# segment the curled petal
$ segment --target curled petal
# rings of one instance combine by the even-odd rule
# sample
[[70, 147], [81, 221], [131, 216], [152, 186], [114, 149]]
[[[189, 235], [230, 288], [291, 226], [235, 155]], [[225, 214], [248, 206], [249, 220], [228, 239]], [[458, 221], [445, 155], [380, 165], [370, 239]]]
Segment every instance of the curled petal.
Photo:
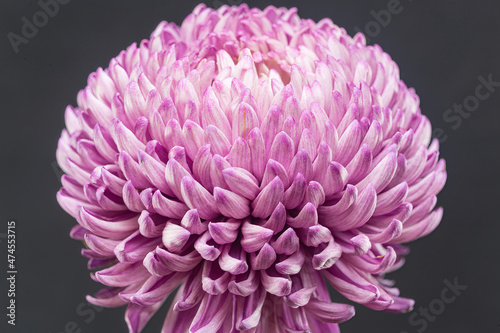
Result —
[[245, 138], [250, 130], [259, 125], [259, 120], [257, 119], [257, 115], [254, 110], [251, 106], [244, 102], [237, 107], [237, 108], [233, 117], [233, 124], [232, 128], [233, 130], [232, 137], [234, 142], [238, 137]]
[[212, 261], [216, 260], [219, 256], [221, 252], [219, 248], [219, 244], [215, 243], [209, 231], [204, 232], [196, 241], [194, 245], [195, 248], [202, 257], [204, 259], [208, 261]]
[[237, 220], [229, 220], [225, 222], [210, 222], [208, 225], [208, 229], [213, 240], [217, 243], [222, 245], [224, 244], [231, 243], [235, 241], [238, 235], [238, 231], [241, 223]]
[[264, 244], [267, 244], [273, 235], [274, 234], [273, 230], [258, 225], [252, 224], [247, 221], [243, 223], [241, 230], [243, 237], [241, 241], [242, 248], [248, 253], [255, 252], [261, 249]]
[[175, 253], [179, 253], [186, 244], [191, 235], [189, 231], [185, 229], [181, 226], [170, 222], [167, 222], [165, 227], [162, 232], [162, 241], [168, 251]]
[[335, 288], [338, 291], [347, 298], [355, 302], [362, 304], [370, 304], [377, 301], [380, 297], [381, 293], [378, 287], [361, 277], [358, 272], [342, 263], [340, 259], [337, 263], [330, 268], [321, 272], [325, 277]]
[[325, 202], [325, 194], [324, 190], [321, 185], [317, 182], [315, 181], [310, 181], [306, 191], [304, 202], [307, 202], [313, 204], [316, 209]]
[[232, 145], [230, 150], [226, 157], [227, 161], [234, 167], [239, 167], [247, 170], [251, 170], [251, 157], [250, 149], [247, 142], [242, 137], [238, 137]]
[[200, 147], [203, 145], [203, 141], [202, 136], [204, 132], [202, 128], [196, 123], [188, 119], [183, 126], [183, 132], [185, 148], [188, 157], [192, 160], [194, 160]]
[[384, 189], [388, 185], [392, 179], [396, 171], [397, 165], [397, 155], [394, 153], [390, 153], [362, 180], [355, 185], [361, 192], [368, 184], [372, 184], [375, 189], [376, 193], [378, 193]]
[[152, 186], [152, 185], [144, 174], [141, 167], [139, 165], [126, 151], [122, 151], [119, 155], [118, 162], [118, 166], [119, 164], [121, 170], [124, 174], [127, 180], [130, 180], [135, 188], [141, 190]]
[[105, 158], [109, 161], [115, 161], [115, 156], [118, 152], [118, 148], [109, 134], [105, 131], [104, 127], [97, 123], [94, 128], [94, 142], [96, 150], [100, 153], [101, 156]]
[[220, 295], [226, 292], [231, 277], [230, 273], [222, 270], [219, 265], [217, 261], [213, 262], [209, 261], [206, 261], [203, 266], [202, 279], [202, 287], [205, 292], [211, 295]]
[[261, 280], [262, 284], [267, 292], [276, 296], [281, 297], [285, 296], [290, 294], [292, 285], [292, 281], [288, 275], [283, 275], [278, 273], [275, 269], [271, 268], [267, 270], [260, 270], [261, 276]]
[[158, 214], [171, 218], [178, 219], [182, 218], [187, 211], [188, 211], [188, 207], [183, 203], [179, 202], [175, 200], [172, 200], [166, 197], [157, 189], [152, 196], [152, 205], [154, 209]]
[[192, 210], [187, 211], [184, 215], [180, 223], [182, 227], [183, 227], [187, 230], [192, 234], [196, 234], [199, 235], [206, 231], [208, 227], [206, 222], [202, 223], [198, 213], [196, 209], [192, 209]]
[[261, 184], [261, 189], [265, 188], [272, 181], [278, 176], [281, 181], [284, 188], [288, 188], [289, 184], [289, 180], [286, 169], [282, 165], [276, 161], [269, 159], [267, 162]]
[[166, 276], [162, 277], [153, 276], [149, 277], [139, 290], [132, 296], [131, 301], [133, 303], [143, 307], [147, 307], [162, 301], [165, 297], [167, 295], [171, 293], [188, 274], [184, 272], [179, 273], [173, 273]]
[[222, 250], [218, 260], [221, 269], [234, 275], [242, 274], [248, 270], [248, 265], [246, 261], [246, 252], [238, 245], [225, 244], [227, 245], [222, 246]]
[[218, 211], [223, 215], [231, 218], [242, 219], [250, 215], [250, 201], [244, 197], [230, 191], [218, 187], [214, 187], [214, 196]]
[[144, 307], [134, 304], [129, 304], [126, 311], [125, 315], [125, 319], [130, 333], [137, 333], [141, 332], [149, 320], [157, 311], [160, 307], [166, 298], [165, 296], [161, 301], [150, 306]]
[[249, 269], [248, 271], [242, 274], [233, 276], [231, 280], [228, 285], [228, 289], [232, 294], [240, 296], [246, 297], [252, 294], [256, 291], [260, 284], [260, 274], [253, 269]]
[[340, 163], [334, 162], [330, 162], [330, 163], [325, 173], [321, 178], [320, 183], [325, 191], [326, 198], [334, 194], [342, 191], [347, 181], [348, 174], [346, 170]]
[[141, 262], [140, 262], [130, 264], [128, 263], [118, 263], [110, 267], [100, 271], [96, 272], [93, 276], [95, 280], [100, 282], [108, 286], [115, 287], [125, 287], [136, 283], [144, 280], [148, 277], [148, 273], [144, 266], [143, 266]]
[[281, 181], [279, 177], [275, 177], [259, 194], [255, 200], [251, 203], [252, 211], [252, 216], [260, 218], [266, 218], [270, 216], [279, 202], [281, 202], [283, 198], [284, 190], [283, 182]]
[[342, 249], [340, 245], [336, 243], [331, 239], [327, 246], [320, 252], [314, 255], [312, 259], [312, 265], [314, 269], [319, 270], [326, 269], [332, 267], [342, 254]]
[[295, 149], [293, 140], [284, 132], [280, 132], [274, 139], [271, 148], [269, 157], [279, 163], [287, 170], [292, 162], [293, 157]]
[[291, 164], [288, 170], [288, 179], [292, 179], [300, 172], [307, 180], [311, 180], [313, 175], [313, 165], [311, 160], [310, 155], [306, 150], [299, 150], [299, 152], [295, 155]]
[[181, 190], [182, 196], [187, 206], [191, 209], [197, 209], [199, 216], [204, 219], [211, 219], [221, 215], [216, 207], [216, 202], [213, 196], [204, 188], [190, 176], [185, 176], [181, 181]]
[[137, 138], [121, 121], [116, 118], [111, 121], [110, 133], [117, 147], [119, 152], [125, 151], [133, 157], [137, 162], [138, 156], [138, 150], [145, 150], [145, 145], [140, 141]]
[[[203, 127], [206, 128], [210, 125], [212, 125], [216, 128], [221, 129], [226, 138], [231, 138], [231, 126], [228, 120], [216, 99], [214, 98], [207, 98], [203, 104], [203, 111], [201, 114]], [[212, 89], [210, 86], [204, 96], [209, 96]]]
[[377, 197], [377, 205], [374, 211], [373, 215], [381, 215], [389, 213], [395, 209], [404, 202], [407, 196], [408, 192], [408, 186], [406, 182], [400, 184], [385, 192], [381, 193]]
[[186, 176], [190, 175], [188, 171], [175, 159], [171, 158], [166, 164], [165, 173], [165, 178], [167, 183], [178, 199], [182, 198], [181, 189], [181, 180]]
[[250, 261], [252, 269], [257, 270], [264, 270], [269, 268], [275, 262], [277, 257], [275, 251], [269, 243], [265, 243], [256, 255], [255, 253], [250, 254]]
[[372, 274], [379, 274], [384, 272], [390, 267], [394, 264], [397, 258], [397, 254], [392, 247], [388, 247], [387, 252], [383, 255], [375, 257], [367, 255], [360, 256], [356, 256], [348, 255], [347, 257], [350, 262], [357, 267], [363, 270]]
[[332, 237], [331, 233], [329, 229], [321, 225], [316, 225], [306, 228], [298, 229], [297, 231], [300, 239], [305, 246], [316, 247], [320, 244], [329, 242]]
[[[172, 305], [168, 312], [162, 328], [162, 333], [184, 333], [188, 331], [191, 324], [197, 312], [201, 302], [197, 302], [194, 306], [189, 309], [182, 311], [176, 311], [175, 306], [182, 296], [185, 288], [186, 283], [180, 285], [181, 286], [176, 296], [173, 301]], [[203, 298], [200, 296], [199, 301]]]
[[86, 229], [77, 224], [71, 229], [70, 233], [70, 237], [76, 240], [78, 240], [83, 241], [86, 234], [90, 232]]
[[230, 310], [232, 302], [232, 298], [230, 293], [227, 292], [221, 295], [214, 295], [206, 294], [203, 298], [199, 309], [194, 319], [190, 328], [190, 332], [202, 333], [217, 332], [223, 324], [227, 314]]
[[325, 141], [321, 141], [318, 147], [317, 151], [317, 155], [313, 163], [313, 171], [315, 179], [319, 179], [323, 176], [327, 169], [332, 158], [332, 152], [331, 148]]
[[266, 292], [264, 288], [260, 287], [251, 295], [247, 297], [234, 296], [233, 315], [234, 327], [239, 331], [243, 331], [253, 329], [259, 325], [263, 306], [266, 298]]
[[202, 270], [200, 269], [199, 271], [195, 271], [190, 273], [188, 279], [183, 283], [183, 287], [179, 290], [178, 295], [178, 300], [172, 304], [174, 304], [173, 311], [185, 311], [191, 309], [195, 306], [201, 301], [203, 294], [201, 279], [202, 279]]
[[138, 192], [134, 186], [131, 180], [128, 180], [124, 185], [122, 191], [122, 196], [124, 203], [130, 211], [136, 212], [140, 212], [144, 210], [146, 208], [145, 207], [141, 200], [140, 196]]
[[367, 224], [366, 224], [358, 230], [362, 232], [371, 240], [369, 241], [382, 244], [389, 243], [391, 240], [400, 236], [402, 232], [403, 228], [403, 223], [397, 219], [393, 219], [389, 225], [385, 228], [380, 228]]
[[300, 245], [300, 241], [294, 229], [292, 228], [288, 228], [275, 240], [271, 242], [272, 247], [275, 249], [276, 253], [281, 254], [285, 254], [290, 255], [294, 253], [298, 249]]
[[301, 270], [305, 261], [305, 254], [303, 249], [299, 247], [299, 249], [286, 259], [279, 262], [275, 265], [276, 271], [282, 274], [287, 275], [291, 275], [298, 274]]
[[350, 243], [353, 245], [357, 255], [361, 256], [365, 254], [370, 249], [372, 245], [369, 239], [366, 235], [362, 234], [360, 234], [350, 239]]
[[338, 144], [339, 148], [335, 154], [334, 159], [340, 163], [345, 164], [349, 162], [354, 156], [358, 150], [361, 143], [362, 138], [362, 131], [360, 123], [356, 120], [354, 120], [345, 131], [340, 138]]
[[303, 288], [292, 293], [284, 298], [284, 300], [289, 307], [295, 308], [305, 306], [309, 303], [310, 300], [312, 295], [316, 289], [315, 285], [314, 287]]
[[346, 169], [349, 175], [348, 182], [351, 183], [356, 183], [362, 179], [366, 174], [369, 170], [372, 160], [372, 154], [368, 144], [363, 144], [359, 150], [351, 161], [346, 167]]
[[287, 224], [294, 228], [307, 228], [314, 225], [318, 225], [318, 214], [316, 208], [313, 203], [308, 202], [302, 209], [296, 217], [287, 216]]
[[318, 208], [318, 212], [319, 216], [331, 216], [340, 214], [346, 211], [353, 203], [357, 201], [357, 197], [358, 193], [355, 186], [348, 184], [342, 196], [338, 202], [332, 205], [323, 205]]
[[305, 178], [301, 173], [297, 173], [294, 180], [289, 188], [285, 191], [283, 200], [284, 204], [287, 209], [293, 209], [297, 207], [302, 202], [307, 190], [307, 182]]
[[354, 316], [355, 312], [354, 308], [352, 305], [333, 303], [326, 302], [316, 299], [312, 299], [305, 307], [308, 312], [313, 316], [322, 321], [330, 323], [339, 323], [344, 322], [350, 319]]
[[394, 301], [387, 309], [385, 309], [386, 312], [395, 313], [407, 313], [413, 310], [413, 307], [415, 303], [415, 300], [395, 296], [391, 296]]
[[250, 149], [252, 161], [252, 167], [253, 173], [259, 181], [262, 179], [266, 165], [265, 158], [264, 160], [265, 152], [265, 146], [264, 139], [262, 133], [258, 128], [253, 128], [250, 132], [248, 136], [248, 142]]
[[263, 227], [270, 229], [274, 231], [274, 234], [276, 234], [283, 230], [284, 226], [285, 226], [287, 213], [286, 212], [285, 206], [281, 203], [279, 203], [276, 207], [271, 215], [264, 224]]
[[337, 231], [344, 231], [362, 226], [370, 219], [376, 206], [376, 198], [377, 198], [375, 189], [370, 183], [363, 191], [355, 203], [347, 210], [343, 213], [336, 216], [329, 221], [324, 221], [323, 224]]
[[131, 263], [143, 260], [147, 253], [154, 249], [159, 243], [159, 238], [148, 238], [143, 236], [138, 230], [118, 244], [117, 245], [114, 250], [114, 253], [120, 262], [127, 263]]
[[84, 236], [85, 245], [94, 252], [103, 256], [110, 256], [114, 255], [114, 250], [116, 246], [121, 242], [119, 241], [100, 237], [89, 233], [85, 233]]
[[226, 189], [230, 189], [229, 188], [222, 174], [222, 171], [227, 168], [231, 167], [230, 163], [221, 156], [216, 154], [213, 157], [211, 166], [210, 171], [211, 180], [213, 185], [214, 186]]
[[191, 270], [195, 267], [200, 263], [202, 259], [198, 252], [194, 250], [185, 254], [176, 254], [169, 251], [165, 250], [160, 247], [157, 247], [154, 252], [159, 260], [163, 263], [168, 270], [180, 272], [186, 272]]
[[111, 172], [105, 167], [101, 167], [101, 176], [102, 180], [108, 189], [114, 194], [118, 196], [121, 196], [126, 181], [120, 177], [117, 176]]
[[210, 175], [210, 168], [212, 161], [212, 157], [210, 145], [209, 144], [203, 146], [199, 149], [193, 162], [193, 172], [194, 178], [202, 184], [205, 188], [211, 192], [213, 189], [212, 181]]
[[232, 168], [227, 168], [222, 171], [222, 174], [226, 182], [229, 187], [233, 192], [242, 196], [250, 200], [255, 199], [259, 192], [258, 182], [256, 178], [250, 173], [244, 169], [235, 167], [230, 167]]
[[161, 261], [159, 257], [155, 252], [156, 251], [150, 251], [146, 256], [143, 261], [144, 266], [151, 275], [154, 275], [160, 277], [167, 275], [172, 273], [172, 271]]
[[153, 185], [164, 193], [172, 197], [174, 194], [167, 183], [165, 179], [165, 166], [149, 155], [142, 151], [138, 151], [138, 159], [139, 163], [143, 169], [144, 173], [149, 180]]
[[119, 307], [127, 304], [127, 301], [122, 299], [119, 294], [127, 288], [119, 287], [111, 287], [109, 288], [104, 288], [99, 291], [93, 296], [86, 296], [86, 300], [90, 303], [98, 306], [105, 307]]
[[393, 241], [399, 243], [405, 243], [424, 236], [433, 231], [439, 224], [442, 218], [443, 212], [443, 208], [438, 208], [424, 219], [420, 222], [405, 228], [403, 224], [403, 229], [400, 236], [394, 239]]
[[122, 239], [128, 236], [138, 228], [138, 214], [129, 214], [119, 215], [115, 217], [109, 218], [102, 217], [97, 215], [83, 207], [80, 207], [79, 213], [77, 217], [78, 221], [82, 226], [96, 235], [113, 239]]

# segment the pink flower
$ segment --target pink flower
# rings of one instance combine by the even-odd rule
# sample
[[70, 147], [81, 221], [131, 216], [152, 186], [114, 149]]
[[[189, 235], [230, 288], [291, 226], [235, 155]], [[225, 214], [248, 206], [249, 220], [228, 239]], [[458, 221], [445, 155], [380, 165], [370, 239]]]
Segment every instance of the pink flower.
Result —
[[323, 277], [346, 298], [376, 310], [403, 312], [411, 310], [414, 301], [402, 298], [383, 276], [401, 267], [407, 249], [400, 244], [425, 236], [437, 227], [443, 212], [435, 208], [436, 196], [446, 181], [445, 162], [439, 159], [437, 140], [431, 143], [431, 124], [420, 112], [418, 96], [399, 79], [398, 67], [379, 46], [367, 46], [361, 33], [352, 38], [326, 18], [318, 23], [298, 18], [295, 9], [269, 7], [262, 11], [245, 5], [214, 10], [199, 5], [180, 27], [164, 21], [138, 48], [134, 43], [110, 62], [109, 67], [90, 74], [87, 87], [78, 94], [78, 108], [68, 107], [65, 114], [66, 123], [57, 150], [58, 163], [65, 172], [57, 198], [61, 206], [79, 222], [70, 235], [86, 244], [81, 253], [88, 258], [93, 279], [107, 286], [88, 301], [106, 307], [127, 306], [126, 319], [130, 332], [140, 332], [171, 292], [180, 286], [165, 321], [163, 332], [339, 332], [337, 323], [350, 319], [355, 314], [352, 305], [331, 303]]

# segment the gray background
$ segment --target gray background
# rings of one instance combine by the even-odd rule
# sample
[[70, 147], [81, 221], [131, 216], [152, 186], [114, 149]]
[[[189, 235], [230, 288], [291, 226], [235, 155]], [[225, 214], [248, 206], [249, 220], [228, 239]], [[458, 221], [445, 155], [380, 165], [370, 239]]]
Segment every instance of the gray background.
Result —
[[[40, 8], [36, 1], [2, 0], [0, 4], [0, 61], [1, 141], [0, 232], [5, 233], [9, 219], [17, 220], [17, 292], [17, 326], [5, 328], [6, 291], [5, 286], [6, 243], [1, 239], [0, 272], [1, 332], [65, 332], [66, 323], [73, 321], [77, 327], [76, 332], [125, 332], [124, 308], [93, 310], [83, 303], [85, 294], [96, 292], [100, 287], [90, 279], [85, 259], [80, 256], [81, 244], [69, 238], [68, 232], [76, 222], [58, 206], [54, 196], [60, 185], [53, 167], [57, 140], [64, 125], [63, 115], [66, 104], [76, 105], [76, 93], [86, 85], [87, 76], [98, 67], [107, 65], [110, 59], [132, 43], [145, 39], [162, 19], [179, 23], [196, 5], [198, 1], [121, 1], [73, 0], [59, 7], [59, 11], [16, 55], [6, 37], [9, 32], [20, 33], [23, 15], [29, 18]], [[416, 308], [425, 307], [440, 296], [445, 286], [442, 281], [456, 279], [469, 287], [430, 324], [424, 332], [500, 332], [499, 304], [500, 294], [497, 284], [500, 280], [498, 239], [500, 228], [498, 216], [499, 170], [498, 142], [500, 87], [454, 130], [443, 118], [444, 111], [474, 94], [480, 76], [492, 75], [494, 81], [500, 81], [499, 58], [500, 8], [497, 1], [419, 1], [401, 0], [403, 12], [392, 16], [390, 23], [371, 38], [371, 43], [380, 44], [400, 66], [401, 74], [408, 86], [415, 87], [421, 99], [422, 110], [447, 137], [441, 148], [441, 155], [447, 160], [448, 182], [437, 203], [445, 207], [445, 215], [440, 227], [431, 235], [412, 244], [412, 251], [403, 269], [389, 276], [396, 279], [403, 295], [416, 299]], [[354, 35], [356, 25], [364, 32], [366, 23], [375, 20], [370, 11], [385, 9], [389, 1], [248, 1], [251, 6], [264, 7], [269, 4], [297, 6], [302, 17], [317, 20], [327, 16]], [[343, 333], [376, 332], [391, 333], [418, 332], [409, 322], [409, 316], [382, 313], [356, 306], [357, 316], [341, 326]], [[167, 308], [163, 306], [143, 332], [159, 332]]]

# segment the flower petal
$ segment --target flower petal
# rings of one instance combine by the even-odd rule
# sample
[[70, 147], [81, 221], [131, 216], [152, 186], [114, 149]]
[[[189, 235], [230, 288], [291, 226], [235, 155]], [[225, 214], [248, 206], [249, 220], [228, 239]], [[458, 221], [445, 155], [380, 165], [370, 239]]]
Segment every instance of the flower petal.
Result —
[[247, 199], [237, 194], [219, 187], [214, 187], [214, 196], [216, 205], [219, 212], [223, 215], [231, 218], [242, 219], [250, 215], [250, 201]]
[[249, 253], [259, 251], [265, 243], [266, 245], [274, 234], [273, 230], [255, 224], [251, 224], [249, 221], [245, 221], [242, 226], [241, 231], [243, 237], [241, 241], [241, 245], [244, 250]]
[[278, 203], [282, 201], [284, 193], [284, 188], [283, 183], [277, 175], [259, 194], [256, 198], [252, 203], [252, 216], [259, 218], [265, 218], [269, 217], [274, 210]]
[[197, 209], [200, 218], [209, 220], [216, 217], [220, 215], [219, 209], [216, 209], [216, 202], [213, 196], [204, 188], [190, 176], [185, 176], [181, 181], [181, 191], [182, 197], [187, 206], [191, 209]]

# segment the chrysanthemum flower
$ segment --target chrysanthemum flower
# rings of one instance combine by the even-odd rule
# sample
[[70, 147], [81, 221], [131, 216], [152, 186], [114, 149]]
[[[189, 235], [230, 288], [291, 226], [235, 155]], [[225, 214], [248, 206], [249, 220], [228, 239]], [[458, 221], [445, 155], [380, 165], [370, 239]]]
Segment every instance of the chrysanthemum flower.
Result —
[[383, 275], [402, 266], [407, 249], [402, 244], [429, 234], [440, 222], [442, 210], [433, 208], [446, 179], [445, 162], [439, 159], [437, 140], [431, 143], [431, 127], [428, 119], [420, 113], [418, 96], [399, 79], [398, 67], [379, 46], [366, 46], [363, 34], [352, 38], [327, 18], [317, 23], [299, 18], [295, 9], [269, 7], [264, 10], [225, 6], [215, 11], [200, 4], [180, 27], [163, 21], [148, 39], [125, 49], [107, 67], [89, 75], [88, 86], [78, 94], [78, 107], [65, 109], [65, 126], [57, 150], [58, 163], [65, 172], [57, 198], [61, 206], [78, 221], [70, 236], [84, 242], [83, 256], [88, 257], [92, 278], [108, 287], [87, 299], [97, 305], [111, 307], [127, 305], [126, 319], [130, 332], [140, 332], [172, 291], [179, 288], [164, 323], [163, 332], [339, 332], [337, 324], [354, 316], [353, 305], [331, 303], [324, 278], [344, 297], [378, 311], [403, 312], [411, 310], [414, 301], [402, 297]]

